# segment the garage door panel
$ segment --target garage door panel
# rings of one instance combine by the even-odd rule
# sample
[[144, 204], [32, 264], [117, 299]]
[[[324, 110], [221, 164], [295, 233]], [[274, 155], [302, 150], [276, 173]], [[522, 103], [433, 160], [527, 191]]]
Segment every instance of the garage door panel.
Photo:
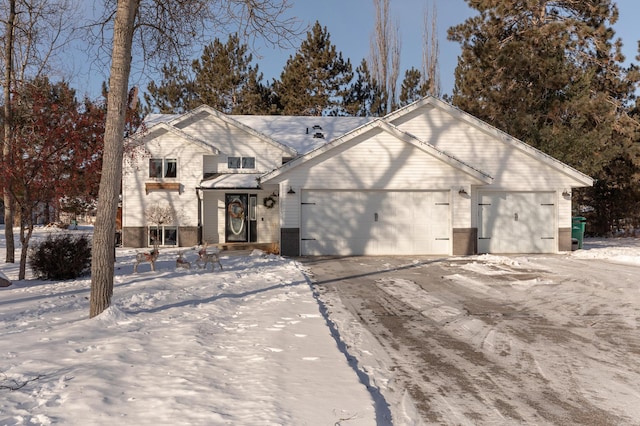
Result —
[[478, 234], [478, 252], [483, 253], [548, 253], [556, 251], [557, 244], [556, 237], [554, 194], [549, 192], [540, 193], [522, 192], [497, 192], [479, 194], [478, 212], [480, 216]]
[[303, 191], [301, 210], [301, 253], [307, 255], [335, 254], [339, 255], [362, 254], [371, 255], [394, 254], [450, 254], [450, 209], [448, 192], [431, 192], [375, 191], [363, 192], [341, 191]]

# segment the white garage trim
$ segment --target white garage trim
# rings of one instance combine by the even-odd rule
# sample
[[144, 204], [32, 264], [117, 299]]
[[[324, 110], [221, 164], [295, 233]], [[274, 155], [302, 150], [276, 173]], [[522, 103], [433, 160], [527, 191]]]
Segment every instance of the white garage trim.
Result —
[[301, 196], [301, 209], [300, 250], [302, 255], [393, 255], [436, 254], [447, 255], [451, 253], [451, 208], [450, 191], [351, 191], [303, 190]]

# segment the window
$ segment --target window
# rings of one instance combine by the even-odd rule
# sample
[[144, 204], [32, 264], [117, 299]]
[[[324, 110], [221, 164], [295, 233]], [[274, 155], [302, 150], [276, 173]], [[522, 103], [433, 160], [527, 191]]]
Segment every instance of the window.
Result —
[[149, 246], [153, 246], [153, 242], [157, 240], [159, 246], [177, 246], [177, 226], [153, 226], [149, 228]]
[[255, 169], [255, 157], [243, 157], [242, 160], [242, 168], [245, 169]]
[[163, 159], [153, 158], [149, 160], [149, 178], [177, 178], [177, 159]]
[[228, 157], [228, 169], [255, 169], [255, 157]]
[[241, 166], [241, 157], [228, 157], [228, 168], [231, 169], [239, 169]]

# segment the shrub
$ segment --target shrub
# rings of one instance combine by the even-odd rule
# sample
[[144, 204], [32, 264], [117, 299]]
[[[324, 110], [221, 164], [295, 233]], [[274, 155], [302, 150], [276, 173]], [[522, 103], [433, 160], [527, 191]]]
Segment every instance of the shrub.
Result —
[[58, 280], [73, 279], [89, 272], [91, 263], [91, 248], [89, 239], [85, 236], [75, 236], [68, 234], [60, 234], [55, 236], [50, 236], [45, 240], [39, 243], [35, 244], [29, 255], [29, 262], [33, 272], [39, 278], [43, 279]]

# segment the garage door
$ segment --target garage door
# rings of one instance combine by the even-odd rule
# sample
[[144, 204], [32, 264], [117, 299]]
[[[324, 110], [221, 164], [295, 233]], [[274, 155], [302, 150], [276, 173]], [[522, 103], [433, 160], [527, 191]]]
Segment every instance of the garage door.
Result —
[[399, 255], [418, 254], [450, 254], [451, 238], [449, 192], [413, 191], [371, 191], [367, 192], [341, 191], [303, 191], [301, 195], [301, 255], [372, 255], [395, 254]]
[[494, 192], [479, 194], [479, 210], [478, 249], [479, 253], [552, 253], [557, 251], [554, 193], [540, 192]]

